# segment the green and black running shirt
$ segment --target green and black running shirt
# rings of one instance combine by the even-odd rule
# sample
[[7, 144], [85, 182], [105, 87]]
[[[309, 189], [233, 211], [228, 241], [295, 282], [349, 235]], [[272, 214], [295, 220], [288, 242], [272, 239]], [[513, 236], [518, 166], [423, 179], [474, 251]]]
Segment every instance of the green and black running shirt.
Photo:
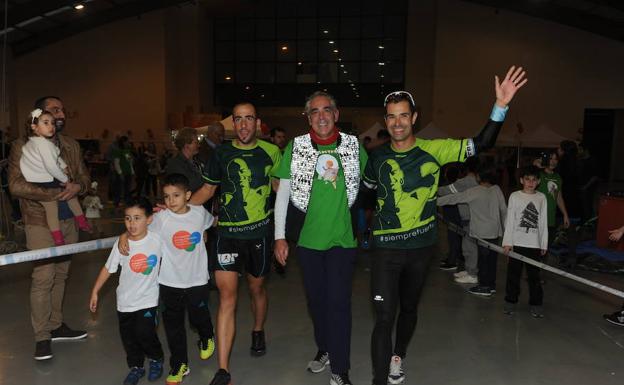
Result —
[[404, 151], [399, 151], [393, 148], [390, 143], [384, 144], [370, 155], [363, 178], [364, 183], [370, 187], [376, 186], [377, 191], [376, 214], [373, 226], [373, 237], [377, 247], [402, 249], [421, 248], [434, 244], [437, 240], [436, 209], [436, 201], [440, 168], [447, 163], [465, 161], [470, 139], [446, 139], [426, 140], [417, 138], [412, 148]]
[[221, 146], [217, 147], [203, 175], [205, 182], [212, 185], [220, 185], [218, 225], [218, 231], [220, 235], [230, 238], [247, 239], [261, 238], [269, 234], [270, 215], [272, 211], [269, 201], [271, 189], [271, 175], [277, 168], [281, 159], [279, 147], [259, 139], [255, 146], [250, 148], [242, 148], [231, 142], [224, 142]]

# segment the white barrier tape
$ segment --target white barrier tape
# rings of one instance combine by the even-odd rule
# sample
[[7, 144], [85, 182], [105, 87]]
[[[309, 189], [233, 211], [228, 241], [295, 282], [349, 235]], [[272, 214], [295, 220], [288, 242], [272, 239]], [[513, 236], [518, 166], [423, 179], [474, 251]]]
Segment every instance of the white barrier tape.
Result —
[[[532, 259], [526, 257], [513, 251], [508, 254], [508, 256], [550, 272], [570, 279], [589, 286], [609, 293], [621, 298], [624, 298], [624, 292], [581, 277]], [[473, 238], [481, 245], [499, 253], [505, 255], [504, 250], [501, 246], [496, 245], [479, 238]], [[462, 228], [455, 224], [447, 221], [438, 213], [438, 217], [453, 231], [466, 238], [468, 235]]]
[[88, 241], [66, 245], [47, 248], [27, 251], [12, 254], [0, 255], [0, 266], [39, 260], [61, 256], [70, 254], [74, 254], [102, 249], [111, 248], [119, 237], [110, 237], [101, 239]]

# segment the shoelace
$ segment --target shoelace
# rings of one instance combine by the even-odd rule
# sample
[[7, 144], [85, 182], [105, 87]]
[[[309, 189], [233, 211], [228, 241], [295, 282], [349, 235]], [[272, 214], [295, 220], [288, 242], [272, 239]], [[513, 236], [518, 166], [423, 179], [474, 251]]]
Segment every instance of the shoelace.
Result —
[[396, 362], [393, 360], [392, 364], [390, 366], [390, 375], [393, 376], [400, 376], [402, 373], [401, 361]]
[[171, 375], [181, 375], [186, 371], [184, 370], [183, 369], [184, 365], [182, 364], [176, 369], [172, 368], [170, 372]]
[[128, 377], [132, 377], [132, 379], [138, 381], [141, 377], [141, 372], [140, 368], [136, 367], [133, 367], [128, 375]]
[[329, 358], [329, 356], [327, 352], [323, 353], [320, 352], [316, 354], [315, 361], [317, 361], [323, 364], [325, 364]]
[[159, 362], [161, 361], [154, 360], [150, 360], [150, 370], [159, 370], [162, 366], [163, 365]]

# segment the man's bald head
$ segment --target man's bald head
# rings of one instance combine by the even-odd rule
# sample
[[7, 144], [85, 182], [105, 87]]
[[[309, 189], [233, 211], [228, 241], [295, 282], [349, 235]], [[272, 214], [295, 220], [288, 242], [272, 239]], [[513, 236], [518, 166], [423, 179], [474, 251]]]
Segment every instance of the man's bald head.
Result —
[[219, 145], [223, 142], [225, 133], [225, 128], [221, 122], [217, 121], [212, 123], [207, 127], [206, 136], [210, 141], [217, 145]]

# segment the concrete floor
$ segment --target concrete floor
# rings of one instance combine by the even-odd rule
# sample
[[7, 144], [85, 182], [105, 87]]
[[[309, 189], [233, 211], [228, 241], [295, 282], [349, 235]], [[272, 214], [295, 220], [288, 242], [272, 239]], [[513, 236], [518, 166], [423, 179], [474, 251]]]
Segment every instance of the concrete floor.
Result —
[[[605, 323], [601, 315], [619, 308], [621, 301], [614, 297], [545, 273], [545, 319], [538, 320], [529, 316], [525, 287], [517, 314], [511, 317], [503, 314], [504, 276], [506, 265], [501, 257], [496, 293], [492, 298], [479, 298], [466, 293], [466, 288], [452, 282], [450, 273], [437, 269], [438, 257], [432, 264], [420, 308], [420, 320], [404, 364], [408, 384], [522, 385], [537, 384], [593, 385], [622, 384], [624, 379], [624, 328]], [[101, 294], [101, 310], [94, 318], [87, 309], [90, 289], [107, 255], [106, 251], [75, 255], [65, 298], [65, 320], [73, 328], [86, 328], [89, 332], [88, 340], [53, 343], [54, 358], [46, 363], [32, 360], [34, 345], [29, 316], [30, 263], [0, 267], [0, 326], [0, 385], [31, 384], [98, 385], [121, 384], [127, 372], [125, 357], [118, 333], [115, 309], [115, 279], [108, 283]], [[317, 385], [328, 384], [328, 372], [314, 375], [305, 371], [306, 362], [317, 352], [313, 342], [311, 323], [307, 314], [299, 267], [293, 260], [285, 280], [274, 274], [269, 281], [270, 309], [266, 327], [268, 352], [264, 357], [254, 358], [249, 355], [251, 317], [245, 287], [241, 287], [238, 315], [238, 333], [233, 350], [231, 370], [234, 385], [295, 384]], [[362, 252], [358, 262], [353, 289], [352, 381], [358, 385], [371, 383], [370, 343], [373, 315], [369, 300], [370, 259], [375, 252]], [[208, 384], [217, 368], [216, 357], [201, 363], [194, 348], [195, 334], [189, 331], [190, 374], [183, 383], [187, 385]], [[585, 276], [621, 289], [624, 285], [620, 277], [581, 272]], [[163, 331], [160, 327], [161, 340], [168, 358]], [[216, 297], [215, 292], [212, 305], [214, 319]], [[442, 253], [446, 242], [440, 241]]]

